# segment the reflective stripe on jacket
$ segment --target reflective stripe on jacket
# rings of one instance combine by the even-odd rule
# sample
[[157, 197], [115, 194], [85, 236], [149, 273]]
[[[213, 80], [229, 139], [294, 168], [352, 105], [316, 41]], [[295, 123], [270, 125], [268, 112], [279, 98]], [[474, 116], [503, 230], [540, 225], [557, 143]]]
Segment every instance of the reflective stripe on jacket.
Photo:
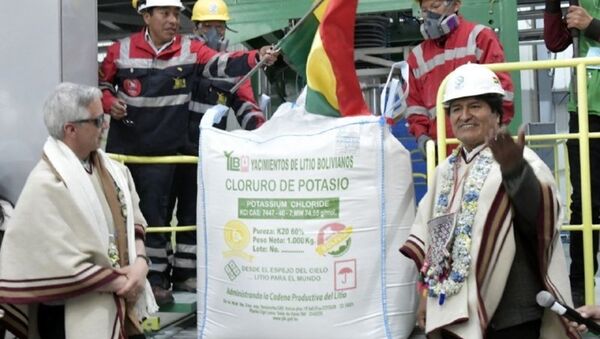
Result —
[[[434, 40], [426, 40], [414, 48], [409, 55], [408, 60], [410, 71], [409, 77], [410, 91], [407, 100], [408, 107], [407, 112], [410, 133], [418, 137], [423, 134], [436, 138], [435, 110], [437, 91], [442, 81], [453, 70], [466, 63], [493, 63], [504, 62], [504, 54], [503, 49], [495, 33], [489, 27], [474, 24], [460, 17], [460, 23], [456, 29], [444, 37]], [[514, 115], [513, 101], [513, 85], [509, 74], [505, 72], [498, 73], [503, 88], [507, 93], [503, 107], [504, 111], [503, 122], [508, 124]], [[447, 123], [447, 136], [452, 138], [453, 134]]]
[[107, 152], [137, 155], [172, 155], [180, 151], [189, 141], [186, 134], [188, 123], [190, 95], [193, 74], [199, 72], [213, 77], [238, 76], [245, 74], [256, 64], [256, 52], [223, 54], [215, 52], [202, 42], [178, 35], [170, 46], [163, 50], [157, 55], [145, 39], [142, 31], [118, 41], [109, 47], [106, 57], [100, 67], [99, 73], [100, 87], [103, 91], [103, 105], [105, 112], [109, 112], [113, 102], [119, 98], [127, 104], [127, 119], [133, 121], [133, 126], [127, 126], [122, 121], [111, 120], [107, 144]]

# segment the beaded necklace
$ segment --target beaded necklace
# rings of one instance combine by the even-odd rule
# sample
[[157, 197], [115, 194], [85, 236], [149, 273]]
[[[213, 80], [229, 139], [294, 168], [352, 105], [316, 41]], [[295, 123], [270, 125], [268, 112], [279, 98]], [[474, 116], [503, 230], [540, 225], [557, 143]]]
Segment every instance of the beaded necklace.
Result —
[[[471, 262], [470, 254], [472, 229], [481, 190], [494, 161], [490, 150], [486, 148], [478, 155], [470, 172], [465, 181], [461, 203], [451, 241], [451, 255], [445, 255], [440, 262], [432, 262], [429, 252], [421, 271], [422, 283], [427, 290], [430, 297], [437, 297], [440, 305], [444, 303], [446, 297], [457, 294], [460, 290], [468, 276]], [[455, 175], [458, 169], [460, 147], [453, 152], [449, 160], [450, 165], [442, 175], [442, 185], [440, 193], [436, 201], [434, 211], [434, 217], [439, 217], [447, 214], [450, 207], [449, 197], [455, 185]]]

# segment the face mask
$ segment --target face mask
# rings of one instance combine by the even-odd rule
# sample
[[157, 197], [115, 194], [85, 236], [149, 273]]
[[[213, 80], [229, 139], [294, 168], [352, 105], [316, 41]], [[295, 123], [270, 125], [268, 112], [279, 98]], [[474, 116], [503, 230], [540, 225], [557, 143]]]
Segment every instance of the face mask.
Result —
[[426, 12], [425, 14], [424, 21], [421, 25], [420, 29], [422, 34], [425, 39], [436, 39], [441, 37], [451, 32], [458, 26], [459, 20], [457, 14], [452, 14], [446, 17], [436, 13], [432, 12]]
[[219, 34], [215, 27], [211, 27], [203, 34], [201, 36], [207, 46], [214, 50], [221, 52], [226, 50], [228, 45], [228, 39], [223, 39]]

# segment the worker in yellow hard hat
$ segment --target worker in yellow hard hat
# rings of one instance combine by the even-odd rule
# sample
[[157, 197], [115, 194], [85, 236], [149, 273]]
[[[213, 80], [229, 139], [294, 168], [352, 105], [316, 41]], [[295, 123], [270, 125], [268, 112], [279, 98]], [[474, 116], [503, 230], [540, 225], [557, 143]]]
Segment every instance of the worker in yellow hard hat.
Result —
[[219, 51], [225, 51], [228, 45], [228, 41], [225, 37], [225, 33], [228, 28], [227, 23], [230, 19], [228, 7], [223, 0], [198, 0], [195, 4], [193, 8], [191, 20], [196, 24], [195, 31], [196, 35], [202, 38], [207, 45], [213, 49]]
[[[196, 73], [191, 86], [191, 99], [189, 104], [188, 139], [188, 146], [183, 154], [198, 156], [198, 145], [200, 132], [199, 123], [207, 109], [219, 103], [230, 107], [234, 113], [238, 123], [243, 129], [252, 130], [263, 124], [265, 120], [263, 113], [256, 103], [250, 81], [245, 81], [236, 93], [231, 94], [230, 89], [239, 81], [239, 77], [224, 78], [208, 77], [201, 73]], [[219, 52], [225, 52], [229, 43], [225, 37], [227, 22], [230, 18], [227, 6], [222, 0], [198, 0], [194, 5], [191, 18], [195, 25], [195, 34], [194, 39], [199, 40], [209, 47]], [[172, 210], [177, 202], [177, 219], [179, 225], [196, 225], [197, 179], [197, 166], [193, 164], [177, 164], [169, 207]], [[172, 280], [174, 289], [184, 291], [196, 291], [196, 262], [197, 244], [195, 232], [176, 232], [176, 250], [174, 254]], [[226, 129], [227, 117], [214, 127]], [[231, 55], [236, 55], [243, 52], [236, 52]]]

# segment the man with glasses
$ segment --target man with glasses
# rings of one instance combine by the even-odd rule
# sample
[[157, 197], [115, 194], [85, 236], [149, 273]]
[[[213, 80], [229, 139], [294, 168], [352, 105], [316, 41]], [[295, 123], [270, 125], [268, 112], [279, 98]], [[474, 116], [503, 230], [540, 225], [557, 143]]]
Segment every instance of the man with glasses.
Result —
[[126, 167], [112, 160], [99, 148], [103, 132], [107, 127], [101, 103], [101, 91], [97, 88], [69, 83], [59, 84], [46, 101], [43, 108], [44, 121], [50, 136], [44, 145], [42, 158], [30, 174], [9, 223], [0, 251], [0, 308], [6, 312], [2, 320], [9, 330], [20, 338], [91, 338], [112, 338], [118, 333], [120, 338], [144, 338], [140, 320], [157, 310], [149, 284], [146, 280], [149, 262], [145, 251], [144, 240], [146, 223], [138, 205], [139, 199], [132, 179]]
[[[408, 58], [410, 70], [409, 79], [410, 91], [407, 101], [407, 119], [410, 133], [416, 137], [419, 149], [425, 155], [425, 145], [428, 140], [436, 140], [437, 135], [436, 126], [436, 99], [438, 88], [445, 77], [455, 69], [466, 63], [496, 63], [505, 61], [503, 48], [494, 32], [488, 27], [467, 21], [458, 13], [461, 6], [461, 0], [418, 0], [423, 18], [421, 32], [425, 40], [411, 51]], [[509, 124], [514, 114], [513, 101], [513, 86], [509, 73], [499, 72], [498, 75], [502, 86], [506, 92], [503, 105], [504, 114], [502, 120], [502, 124]], [[446, 119], [446, 136], [451, 139], [453, 135], [449, 119]]]
[[[206, 77], [240, 76], [245, 74], [261, 59], [265, 58], [268, 66], [278, 58], [269, 46], [245, 53], [218, 53], [202, 42], [179, 34], [180, 12], [184, 7], [180, 0], [133, 0], [132, 4], [142, 16], [145, 26], [142, 31], [120, 40], [109, 47], [99, 72], [100, 86], [103, 91], [103, 109], [112, 116], [106, 148], [108, 152], [130, 155], [159, 156], [183, 154], [188, 144], [188, 118], [192, 76], [196, 73]], [[128, 165], [140, 194], [141, 201], [140, 206], [150, 226], [168, 226], [172, 220], [168, 210], [176, 164], [144, 164], [140, 165]], [[147, 250], [152, 262], [149, 276], [158, 304], [163, 305], [174, 302], [171, 290], [170, 270], [173, 251], [169, 240], [170, 234], [152, 233], [146, 239]]]

